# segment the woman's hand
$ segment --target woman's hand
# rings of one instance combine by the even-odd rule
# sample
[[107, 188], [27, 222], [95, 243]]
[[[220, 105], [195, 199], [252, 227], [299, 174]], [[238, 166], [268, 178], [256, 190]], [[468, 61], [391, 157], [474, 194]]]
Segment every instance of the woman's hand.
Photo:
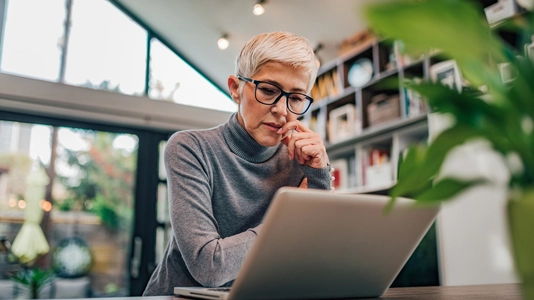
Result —
[[326, 167], [328, 162], [327, 159], [326, 149], [320, 136], [305, 126], [299, 120], [295, 120], [285, 123], [278, 131], [279, 134], [285, 135], [281, 142], [288, 147], [289, 159], [295, 159], [302, 165], [306, 165], [315, 168], [322, 168]]

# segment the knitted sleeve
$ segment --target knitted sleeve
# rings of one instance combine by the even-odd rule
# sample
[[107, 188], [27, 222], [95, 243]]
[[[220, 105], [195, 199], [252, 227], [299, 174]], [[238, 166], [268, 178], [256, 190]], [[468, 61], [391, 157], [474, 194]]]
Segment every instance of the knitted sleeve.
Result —
[[308, 180], [308, 188], [330, 190], [331, 188], [331, 169], [330, 165], [324, 168], [318, 169], [303, 165], [301, 167], [305, 175]]
[[257, 235], [256, 231], [260, 228], [253, 228], [232, 236], [221, 238], [218, 232], [218, 225], [214, 216], [211, 202], [213, 178], [208, 159], [197, 139], [192, 135], [186, 132], [180, 132], [171, 137], [165, 150], [165, 162], [168, 178], [169, 206], [173, 231], [181, 254], [190, 273], [197, 282], [204, 286], [221, 286], [235, 279], [247, 254]]

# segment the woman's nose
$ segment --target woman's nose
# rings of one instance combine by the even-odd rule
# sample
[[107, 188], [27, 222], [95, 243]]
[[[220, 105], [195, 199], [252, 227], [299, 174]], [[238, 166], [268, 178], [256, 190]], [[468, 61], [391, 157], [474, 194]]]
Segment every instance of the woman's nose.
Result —
[[287, 101], [287, 95], [281, 95], [281, 97], [277, 102], [276, 104], [272, 106], [271, 110], [273, 113], [277, 113], [282, 115], [283, 116], [284, 116], [288, 114]]

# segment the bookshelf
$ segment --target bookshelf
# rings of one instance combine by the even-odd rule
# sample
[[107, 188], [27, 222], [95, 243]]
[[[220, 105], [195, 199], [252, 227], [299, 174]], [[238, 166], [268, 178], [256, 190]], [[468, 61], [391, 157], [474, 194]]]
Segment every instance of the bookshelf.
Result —
[[[396, 180], [399, 158], [407, 147], [415, 143], [427, 143], [429, 138], [436, 133], [431, 127], [435, 116], [430, 112], [425, 100], [416, 93], [404, 87], [399, 83], [405, 79], [420, 81], [434, 80], [463, 92], [471, 88], [462, 78], [456, 63], [436, 51], [417, 57], [409, 57], [401, 53], [402, 44], [397, 41], [373, 37], [368, 32], [358, 34], [367, 38], [350, 49], [346, 49], [335, 59], [321, 66], [311, 94], [315, 101], [307, 114], [303, 116], [302, 121], [323, 138], [330, 160], [340, 167], [344, 161], [347, 166], [342, 166], [343, 172], [338, 175], [348, 177], [341, 180], [342, 185], [335, 186], [338, 191], [364, 193], [386, 193]], [[521, 53], [524, 47], [534, 56], [534, 37], [529, 41], [523, 41], [517, 36], [506, 31], [506, 27], [500, 27], [498, 22], [491, 27]], [[495, 5], [497, 1], [473, 0], [484, 10]]]
[[428, 112], [425, 101], [410, 91], [403, 88], [399, 83], [404, 78], [420, 78], [424, 80], [429, 78], [430, 57], [414, 59], [401, 56], [394, 41], [368, 38], [363, 43], [344, 53], [335, 60], [321, 66], [316, 82], [312, 90], [312, 96], [316, 100], [307, 114], [301, 120], [322, 136], [331, 161], [344, 171], [337, 176], [346, 176], [335, 189], [342, 192], [385, 193], [395, 182], [399, 154], [412, 142], [426, 142], [428, 135]]

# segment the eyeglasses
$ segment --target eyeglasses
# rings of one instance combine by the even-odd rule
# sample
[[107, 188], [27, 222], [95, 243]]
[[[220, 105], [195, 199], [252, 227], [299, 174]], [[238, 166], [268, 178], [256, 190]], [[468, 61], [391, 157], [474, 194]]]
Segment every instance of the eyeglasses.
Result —
[[314, 101], [311, 97], [302, 93], [286, 92], [279, 87], [271, 83], [255, 80], [240, 76], [236, 76], [241, 80], [255, 84], [255, 97], [257, 101], [263, 104], [268, 105], [274, 105], [284, 96], [286, 97], [286, 101], [288, 110], [293, 113], [298, 115], [302, 115], [306, 113], [306, 112]]

